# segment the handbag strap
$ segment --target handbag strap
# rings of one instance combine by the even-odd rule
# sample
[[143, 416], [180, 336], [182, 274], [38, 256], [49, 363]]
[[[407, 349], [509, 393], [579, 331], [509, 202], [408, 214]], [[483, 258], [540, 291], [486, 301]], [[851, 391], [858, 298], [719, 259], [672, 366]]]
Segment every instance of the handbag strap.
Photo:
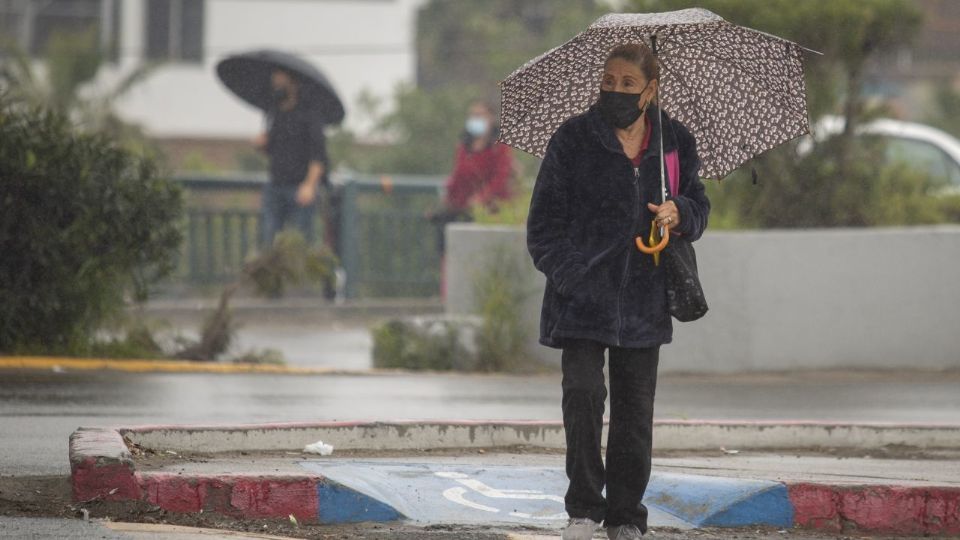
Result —
[[665, 159], [670, 192], [672, 196], [676, 197], [679, 192], [679, 163], [677, 151], [674, 150], [666, 154]]

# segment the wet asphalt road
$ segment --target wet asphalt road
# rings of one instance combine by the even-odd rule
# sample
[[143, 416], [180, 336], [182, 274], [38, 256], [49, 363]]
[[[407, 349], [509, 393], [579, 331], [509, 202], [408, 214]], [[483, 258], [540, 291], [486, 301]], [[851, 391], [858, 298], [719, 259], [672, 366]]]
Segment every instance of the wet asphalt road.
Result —
[[[95, 425], [179, 424], [327, 420], [457, 419], [560, 419], [560, 386], [558, 374], [530, 376], [421, 374], [295, 376], [88, 372], [65, 373], [0, 371], [0, 475], [67, 474], [67, 438], [76, 427]], [[656, 416], [663, 419], [690, 418], [715, 419], [798, 419], [855, 421], [960, 423], [960, 373], [825, 373], [782, 375], [694, 376], [667, 375], [660, 378]]]

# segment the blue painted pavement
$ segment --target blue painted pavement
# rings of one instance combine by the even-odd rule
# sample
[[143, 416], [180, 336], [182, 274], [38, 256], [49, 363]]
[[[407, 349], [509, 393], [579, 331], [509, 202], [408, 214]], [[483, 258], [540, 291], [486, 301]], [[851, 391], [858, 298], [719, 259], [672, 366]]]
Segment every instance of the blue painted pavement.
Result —
[[785, 484], [771, 481], [670, 473], [653, 473], [644, 498], [645, 504], [663, 509], [694, 526], [709, 526], [732, 527], [763, 524], [772, 526], [789, 527], [793, 526], [793, 509]]
[[[484, 466], [441, 463], [398, 463], [394, 461], [358, 460], [318, 460], [302, 462], [301, 466], [326, 478], [319, 488], [319, 520], [324, 523], [336, 523], [406, 519], [427, 524], [456, 524], [521, 525], [551, 528], [566, 523], [563, 498], [568, 483], [564, 470], [556, 467]], [[785, 485], [775, 482], [668, 473], [653, 473], [644, 502], [650, 510], [649, 523], [651, 527], [692, 528], [702, 526], [731, 526], [766, 525], [788, 527], [793, 524], [793, 513]]]

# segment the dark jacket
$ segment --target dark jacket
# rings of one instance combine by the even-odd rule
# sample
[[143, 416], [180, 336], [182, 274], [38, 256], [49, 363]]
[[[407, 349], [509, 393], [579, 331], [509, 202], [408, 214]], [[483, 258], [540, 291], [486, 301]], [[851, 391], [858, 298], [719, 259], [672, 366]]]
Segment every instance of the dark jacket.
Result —
[[[641, 348], [661, 345], [672, 341], [672, 322], [667, 309], [663, 266], [654, 266], [653, 257], [637, 251], [633, 240], [637, 235], [648, 236], [653, 215], [645, 204], [660, 201], [660, 178], [658, 109], [652, 105], [647, 112], [652, 131], [649, 145], [636, 171], [612, 129], [594, 108], [563, 123], [551, 139], [534, 188], [527, 226], [527, 244], [535, 266], [548, 278], [542, 306], [540, 343], [552, 347], [562, 347], [564, 338], [590, 339], [611, 346]], [[681, 175], [677, 204], [682, 223], [674, 230], [692, 241], [698, 239], [706, 228], [710, 205], [698, 175], [700, 164], [693, 135], [679, 122], [664, 114], [663, 152], [678, 151]]]
[[324, 164], [324, 172], [321, 179], [321, 185], [328, 185], [328, 172], [329, 168], [324, 127], [319, 115], [299, 105], [291, 111], [274, 111], [268, 115], [269, 130], [266, 150], [269, 158], [269, 177], [271, 182], [280, 186], [299, 186], [306, 178], [311, 160]]

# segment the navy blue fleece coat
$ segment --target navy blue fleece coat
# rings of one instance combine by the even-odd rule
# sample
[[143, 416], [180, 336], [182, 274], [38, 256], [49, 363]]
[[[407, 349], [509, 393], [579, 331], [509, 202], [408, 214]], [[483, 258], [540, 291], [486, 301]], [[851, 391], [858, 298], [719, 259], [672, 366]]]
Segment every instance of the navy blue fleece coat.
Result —
[[[651, 105], [647, 113], [652, 131], [649, 145], [636, 169], [624, 153], [612, 127], [606, 123], [595, 107], [566, 121], [551, 138], [535, 184], [527, 225], [527, 245], [535, 265], [547, 278], [541, 316], [540, 343], [560, 349], [565, 338], [589, 339], [611, 346], [639, 348], [657, 346], [672, 341], [672, 323], [667, 307], [663, 266], [654, 266], [653, 257], [637, 251], [634, 242], [635, 235], [647, 236], [654, 216], [647, 208], [647, 202], [660, 202], [660, 161], [658, 109]], [[698, 175], [700, 164], [693, 135], [679, 122], [664, 114], [663, 153], [677, 149], [680, 165], [679, 195], [674, 198], [682, 220], [674, 230], [694, 242], [706, 229], [710, 205]]]

